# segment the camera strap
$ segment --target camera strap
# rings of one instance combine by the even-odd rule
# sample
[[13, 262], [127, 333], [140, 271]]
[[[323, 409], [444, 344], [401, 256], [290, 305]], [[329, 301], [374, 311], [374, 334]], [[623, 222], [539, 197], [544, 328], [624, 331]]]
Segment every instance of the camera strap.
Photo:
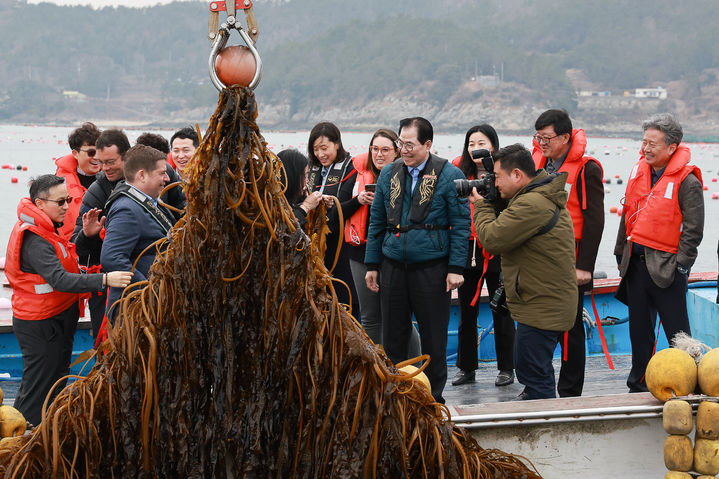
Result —
[[553, 216], [548, 223], [541, 228], [534, 236], [539, 236], [544, 234], [550, 231], [556, 224], [559, 218], [560, 212], [561, 211], [559, 206], [555, 206], [555, 211]]

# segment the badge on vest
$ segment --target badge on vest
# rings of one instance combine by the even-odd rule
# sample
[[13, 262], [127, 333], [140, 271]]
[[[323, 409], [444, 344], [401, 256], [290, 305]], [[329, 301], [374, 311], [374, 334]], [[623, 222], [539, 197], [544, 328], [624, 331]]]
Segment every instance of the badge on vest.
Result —
[[672, 199], [673, 195], [673, 191], [674, 183], [672, 182], [668, 182], [667, 185], [664, 196], [664, 198], [668, 199]]

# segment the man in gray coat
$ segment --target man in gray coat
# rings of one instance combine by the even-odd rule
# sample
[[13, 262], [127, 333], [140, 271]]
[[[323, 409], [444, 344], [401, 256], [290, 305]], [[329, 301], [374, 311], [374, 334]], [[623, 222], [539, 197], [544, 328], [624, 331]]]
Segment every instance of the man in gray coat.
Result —
[[668, 341], [681, 331], [691, 334], [686, 304], [686, 294], [689, 271], [697, 256], [697, 248], [703, 236], [704, 216], [704, 204], [701, 172], [698, 167], [689, 164], [691, 157], [689, 148], [681, 142], [683, 135], [682, 126], [670, 115], [656, 115], [643, 123], [644, 137], [641, 148], [639, 162], [633, 167], [627, 184], [624, 209], [618, 233], [615, 249], [622, 279], [617, 296], [628, 305], [630, 336], [632, 347], [632, 367], [627, 382], [630, 392], [647, 391], [644, 375], [655, 344], [654, 329], [658, 312]]

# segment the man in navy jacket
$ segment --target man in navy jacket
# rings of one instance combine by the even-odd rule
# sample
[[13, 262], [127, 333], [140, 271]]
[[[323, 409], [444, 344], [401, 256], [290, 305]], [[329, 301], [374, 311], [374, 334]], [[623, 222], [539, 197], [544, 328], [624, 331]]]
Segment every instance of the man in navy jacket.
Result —
[[[156, 249], [151, 247], [138, 259], [139, 254], [157, 240], [166, 236], [173, 224], [173, 216], [158, 204], [157, 200], [168, 179], [166, 168], [166, 156], [154, 148], [143, 145], [135, 145], [124, 154], [124, 171], [126, 183], [119, 183], [109, 198], [106, 208], [108, 212], [105, 224], [106, 232], [101, 254], [102, 271], [129, 271], [137, 259], [132, 282], [144, 281], [154, 260]], [[113, 305], [121, 296], [123, 288], [109, 288], [106, 316], [112, 323], [117, 312], [113, 310]]]

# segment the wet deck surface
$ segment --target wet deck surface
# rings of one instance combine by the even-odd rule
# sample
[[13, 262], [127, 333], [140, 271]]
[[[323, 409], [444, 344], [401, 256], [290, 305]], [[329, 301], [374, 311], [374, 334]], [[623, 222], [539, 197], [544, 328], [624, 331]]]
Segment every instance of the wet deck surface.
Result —
[[[523, 386], [516, 381], [508, 386], [496, 387], [494, 382], [498, 373], [495, 362], [489, 363], [480, 363], [475, 382], [453, 387], [451, 381], [457, 371], [456, 367], [448, 365], [448, 380], [444, 392], [445, 401], [453, 415], [461, 412], [451, 406], [493, 403], [509, 401], [521, 393]], [[625, 383], [631, 366], [631, 355], [614, 355], [612, 359], [615, 369], [609, 369], [605, 357], [587, 357], [583, 396], [593, 396], [626, 393], [628, 389]], [[553, 363], [555, 371], [555, 379], [559, 375], [560, 359], [555, 359]]]

